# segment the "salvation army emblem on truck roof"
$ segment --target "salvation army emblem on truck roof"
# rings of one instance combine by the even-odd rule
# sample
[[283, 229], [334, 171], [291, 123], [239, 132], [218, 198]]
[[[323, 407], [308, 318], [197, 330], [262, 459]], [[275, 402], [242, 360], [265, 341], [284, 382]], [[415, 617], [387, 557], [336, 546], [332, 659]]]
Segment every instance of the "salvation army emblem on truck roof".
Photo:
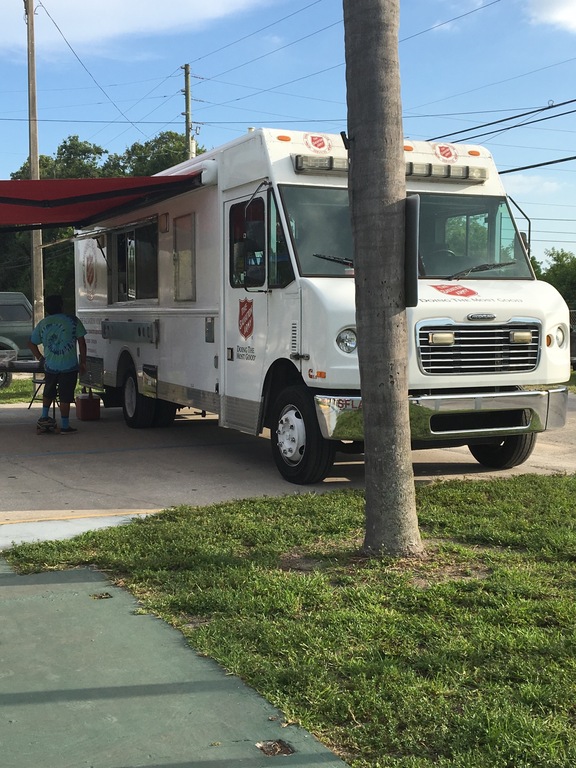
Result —
[[305, 144], [309, 150], [318, 154], [324, 154], [330, 151], [332, 147], [332, 143], [329, 137], [321, 134], [313, 134], [305, 133], [303, 139]]
[[456, 163], [458, 159], [458, 155], [456, 149], [453, 145], [449, 144], [437, 144], [434, 149], [435, 153], [439, 160], [446, 163]]
[[254, 329], [253, 300], [249, 299], [239, 299], [239, 308], [238, 325], [241, 336], [246, 340], [253, 334]]

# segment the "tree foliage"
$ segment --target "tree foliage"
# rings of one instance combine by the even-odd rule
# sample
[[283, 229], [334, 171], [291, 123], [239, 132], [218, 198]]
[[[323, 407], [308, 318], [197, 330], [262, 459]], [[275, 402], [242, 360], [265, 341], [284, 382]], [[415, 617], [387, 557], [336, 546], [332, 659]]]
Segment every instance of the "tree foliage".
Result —
[[178, 164], [187, 159], [187, 149], [185, 136], [171, 131], [161, 133], [150, 140], [143, 143], [136, 142], [123, 153], [119, 155], [110, 155], [102, 167], [102, 176], [140, 176], [153, 175], [170, 167]]
[[535, 274], [537, 278], [538, 279], [542, 279], [542, 265], [537, 260], [534, 256], [530, 256], [530, 261]]
[[[80, 139], [79, 135], [71, 135], [60, 144], [54, 156], [39, 155], [40, 179], [89, 178], [153, 175], [187, 159], [186, 135], [168, 130], [143, 143], [137, 142], [119, 154], [111, 154], [100, 146]], [[5, 233], [0, 233], [0, 291], [21, 291], [31, 298], [31, 240], [29, 232]], [[44, 249], [44, 286], [46, 294], [61, 293], [64, 297], [68, 308], [72, 309], [74, 305], [74, 279], [73, 248], [71, 242]], [[43, 229], [43, 243], [51, 243], [72, 235], [72, 229]], [[30, 164], [28, 159], [20, 168], [11, 174], [11, 180], [30, 179]], [[200, 147], [199, 154], [205, 150]]]
[[545, 250], [546, 257], [549, 261], [549, 265], [541, 269], [541, 278], [555, 287], [563, 297], [570, 308], [576, 309], [576, 255], [571, 252], [560, 249], [552, 248]]

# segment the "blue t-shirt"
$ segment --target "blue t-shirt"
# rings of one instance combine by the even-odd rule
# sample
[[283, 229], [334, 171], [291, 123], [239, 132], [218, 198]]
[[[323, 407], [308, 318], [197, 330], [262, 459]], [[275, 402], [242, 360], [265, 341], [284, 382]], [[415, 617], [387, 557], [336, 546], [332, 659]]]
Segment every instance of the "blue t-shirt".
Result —
[[36, 325], [32, 333], [31, 340], [36, 345], [42, 344], [45, 361], [44, 368], [51, 373], [57, 373], [78, 370], [77, 339], [86, 335], [86, 331], [81, 321], [73, 315], [62, 314], [48, 315]]

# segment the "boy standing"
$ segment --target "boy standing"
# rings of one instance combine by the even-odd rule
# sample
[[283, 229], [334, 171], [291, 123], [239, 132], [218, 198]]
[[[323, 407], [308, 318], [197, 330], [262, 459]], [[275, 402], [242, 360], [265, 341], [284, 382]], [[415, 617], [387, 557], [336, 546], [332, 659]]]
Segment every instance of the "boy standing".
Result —
[[[39, 424], [52, 422], [49, 415], [50, 407], [54, 400], [58, 398], [61, 417], [61, 434], [70, 434], [78, 431], [69, 424], [70, 405], [73, 401], [79, 372], [84, 373], [86, 369], [86, 331], [81, 321], [76, 316], [63, 313], [63, 300], [61, 295], [52, 295], [45, 298], [46, 317], [37, 324], [33, 331], [28, 345], [36, 359], [44, 362], [45, 381], [43, 395], [42, 413]], [[43, 355], [39, 348], [40, 343], [43, 347]]]

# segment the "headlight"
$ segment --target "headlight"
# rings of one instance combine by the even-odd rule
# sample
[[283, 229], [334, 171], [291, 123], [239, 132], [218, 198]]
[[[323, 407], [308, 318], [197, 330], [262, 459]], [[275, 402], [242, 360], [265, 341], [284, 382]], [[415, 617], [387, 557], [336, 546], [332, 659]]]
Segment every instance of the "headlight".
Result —
[[336, 344], [344, 353], [351, 353], [355, 351], [357, 346], [357, 336], [355, 330], [350, 328], [348, 328], [339, 332], [336, 338]]
[[558, 326], [553, 333], [548, 333], [546, 337], [546, 343], [547, 347], [552, 347], [555, 343], [560, 349], [564, 346], [566, 339], [566, 334], [563, 326]]

